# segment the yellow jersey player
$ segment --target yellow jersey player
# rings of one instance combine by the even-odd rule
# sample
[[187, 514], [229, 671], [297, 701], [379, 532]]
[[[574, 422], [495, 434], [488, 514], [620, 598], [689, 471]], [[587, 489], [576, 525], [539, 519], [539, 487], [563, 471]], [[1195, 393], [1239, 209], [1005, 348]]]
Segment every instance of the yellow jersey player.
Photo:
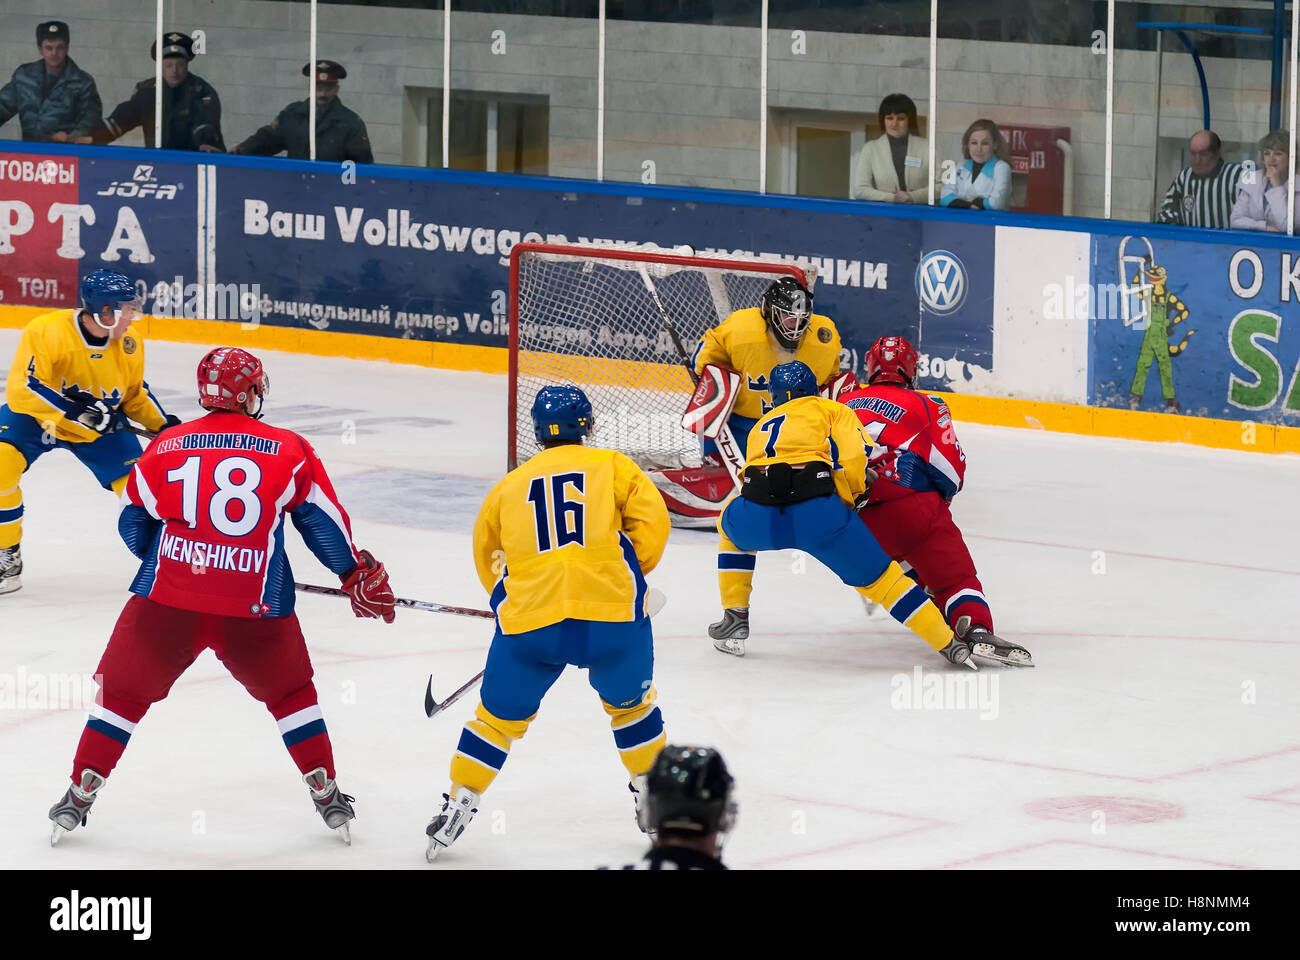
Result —
[[36, 317], [25, 327], [6, 382], [6, 404], [0, 407], [0, 595], [20, 588], [22, 567], [20, 544], [23, 509], [19, 479], [42, 454], [59, 447], [71, 451], [93, 474], [103, 487], [120, 495], [133, 465], [143, 452], [139, 439], [120, 428], [124, 414], [153, 432], [181, 421], [166, 414], [144, 380], [144, 345], [131, 322], [137, 314], [135, 285], [121, 273], [98, 269], [81, 280], [81, 309], [55, 311]]
[[[798, 361], [774, 367], [769, 380], [774, 408], [757, 422], [749, 437], [741, 495], [729, 501], [719, 519], [719, 530], [728, 541], [747, 551], [797, 549], [812, 555], [865, 597], [878, 604], [953, 663], [967, 662], [972, 648], [956, 636], [922, 589], [886, 554], [852, 508], [865, 495], [868, 486], [867, 459], [872, 444], [851, 408], [818, 395], [818, 380], [806, 365]], [[726, 653], [744, 657], [748, 612], [738, 615], [746, 630], [715, 639], [715, 648]], [[728, 610], [724, 623], [738, 612]]]
[[653, 637], [645, 607], [647, 575], [661, 559], [669, 531], [667, 509], [652, 482], [634, 462], [619, 452], [582, 446], [595, 425], [590, 401], [578, 388], [551, 386], [539, 390], [532, 408], [536, 439], [543, 449], [498, 482], [487, 496], [474, 526], [474, 560], [480, 580], [489, 592], [498, 623], [482, 678], [481, 700], [474, 719], [465, 724], [450, 768], [451, 788], [427, 830], [427, 859], [432, 862], [467, 827], [482, 795], [503, 766], [512, 742], [525, 734], [545, 694], [568, 664], [586, 668], [611, 722], [614, 739], [640, 809], [640, 782], [666, 740], [653, 682]]
[[[758, 419], [773, 408], [767, 375], [776, 366], [796, 360], [807, 365], [819, 384], [829, 384], [839, 371], [841, 343], [835, 324], [827, 317], [812, 313], [813, 295], [793, 277], [783, 277], [773, 283], [763, 295], [760, 307], [733, 312], [722, 324], [706, 333], [695, 357], [696, 370], [702, 374], [710, 363], [739, 372], [740, 386], [728, 423], [739, 451], [745, 452], [749, 433]], [[723, 618], [708, 629], [715, 641], [748, 629], [732, 611], [742, 611], [747, 615], [756, 558], [754, 554], [740, 550], [724, 536], [719, 545], [717, 564]], [[704, 440], [704, 454], [717, 456], [713, 442]], [[730, 496], [731, 490], [720, 485], [716, 489]]]

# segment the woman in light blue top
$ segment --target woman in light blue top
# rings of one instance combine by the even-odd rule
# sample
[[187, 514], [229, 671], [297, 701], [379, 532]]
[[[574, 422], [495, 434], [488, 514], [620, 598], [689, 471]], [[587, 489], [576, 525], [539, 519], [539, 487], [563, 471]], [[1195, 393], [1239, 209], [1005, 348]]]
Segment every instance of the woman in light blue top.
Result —
[[[1272, 232], [1286, 232], [1288, 190], [1286, 184], [1289, 167], [1290, 138], [1287, 130], [1274, 130], [1265, 135], [1259, 142], [1261, 161], [1260, 168], [1244, 170], [1239, 181], [1239, 190], [1231, 214], [1230, 227], [1234, 229], [1261, 230]], [[1297, 174], [1295, 224], [1300, 229], [1300, 174]]]
[[970, 125], [963, 136], [962, 147], [964, 161], [958, 165], [951, 176], [946, 175], [939, 203], [944, 207], [1001, 210], [1008, 210], [1011, 190], [1011, 166], [1006, 160], [1006, 143], [996, 124], [989, 119], [979, 119]]

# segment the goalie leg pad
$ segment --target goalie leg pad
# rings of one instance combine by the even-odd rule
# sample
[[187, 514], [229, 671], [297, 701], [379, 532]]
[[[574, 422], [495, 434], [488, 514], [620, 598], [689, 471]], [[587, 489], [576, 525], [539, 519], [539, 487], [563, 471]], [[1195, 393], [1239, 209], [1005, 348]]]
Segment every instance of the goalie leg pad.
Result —
[[673, 526], [711, 529], [727, 500], [736, 490], [730, 473], [726, 468], [707, 465], [697, 468], [678, 470], [673, 469], [649, 471], [648, 474], [664, 498]]

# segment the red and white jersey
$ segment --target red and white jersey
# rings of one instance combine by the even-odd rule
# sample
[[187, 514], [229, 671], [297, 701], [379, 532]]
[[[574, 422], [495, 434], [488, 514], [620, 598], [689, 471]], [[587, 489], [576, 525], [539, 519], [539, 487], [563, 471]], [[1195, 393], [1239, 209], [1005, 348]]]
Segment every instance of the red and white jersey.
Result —
[[288, 514], [311, 550], [325, 566], [342, 577], [358, 563], [348, 519], [314, 450], [301, 436], [289, 430], [273, 427], [240, 413], [213, 412], [200, 419], [165, 431], [153, 441], [132, 470], [123, 494], [118, 531], [132, 552], [143, 561], [130, 590], [166, 605], [194, 611], [244, 617], [285, 617], [294, 609], [294, 579], [284, 548], [284, 515]]
[[963, 486], [966, 461], [955, 433], [948, 407], [938, 398], [900, 386], [882, 385], [860, 388], [840, 396], [839, 400], [853, 410], [876, 445], [871, 452], [869, 466], [878, 473], [879, 479], [870, 487], [869, 500], [873, 502], [895, 499], [922, 491], [936, 490], [945, 501], [950, 500]]

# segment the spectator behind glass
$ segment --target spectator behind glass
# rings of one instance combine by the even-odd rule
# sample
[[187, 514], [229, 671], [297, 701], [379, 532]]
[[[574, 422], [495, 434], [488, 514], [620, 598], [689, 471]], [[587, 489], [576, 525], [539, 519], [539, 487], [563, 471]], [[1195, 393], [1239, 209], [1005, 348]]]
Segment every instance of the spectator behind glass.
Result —
[[927, 203], [929, 190], [928, 141], [919, 136], [919, 125], [915, 103], [904, 94], [894, 93], [885, 97], [880, 104], [878, 116], [883, 135], [867, 144], [860, 153], [855, 169], [851, 194], [853, 199], [900, 203]]
[[1243, 166], [1238, 163], [1225, 163], [1222, 159], [1222, 143], [1217, 134], [1209, 130], [1200, 130], [1189, 139], [1190, 165], [1177, 174], [1167, 192], [1157, 218], [1160, 223], [1220, 229], [1228, 228]]
[[0, 126], [15, 115], [19, 116], [23, 140], [64, 142], [87, 133], [102, 121], [102, 103], [93, 77], [79, 68], [69, 55], [70, 32], [67, 22], [49, 21], [37, 25], [36, 40], [41, 59], [21, 65], [15, 70], [9, 83], [0, 89]]
[[978, 119], [966, 129], [962, 142], [963, 162], [957, 165], [952, 183], [945, 182], [939, 203], [945, 207], [1001, 210], [1008, 210], [1011, 190], [1011, 166], [1006, 160], [1006, 143], [996, 124], [989, 119]]
[[[1288, 190], [1286, 184], [1289, 167], [1289, 132], [1285, 130], [1273, 130], [1259, 141], [1260, 156], [1260, 169], [1247, 169], [1241, 177], [1239, 190], [1232, 212], [1230, 226], [1235, 229], [1260, 230], [1285, 233], [1287, 228], [1287, 211]], [[1300, 226], [1300, 174], [1297, 174], [1295, 221]]]

